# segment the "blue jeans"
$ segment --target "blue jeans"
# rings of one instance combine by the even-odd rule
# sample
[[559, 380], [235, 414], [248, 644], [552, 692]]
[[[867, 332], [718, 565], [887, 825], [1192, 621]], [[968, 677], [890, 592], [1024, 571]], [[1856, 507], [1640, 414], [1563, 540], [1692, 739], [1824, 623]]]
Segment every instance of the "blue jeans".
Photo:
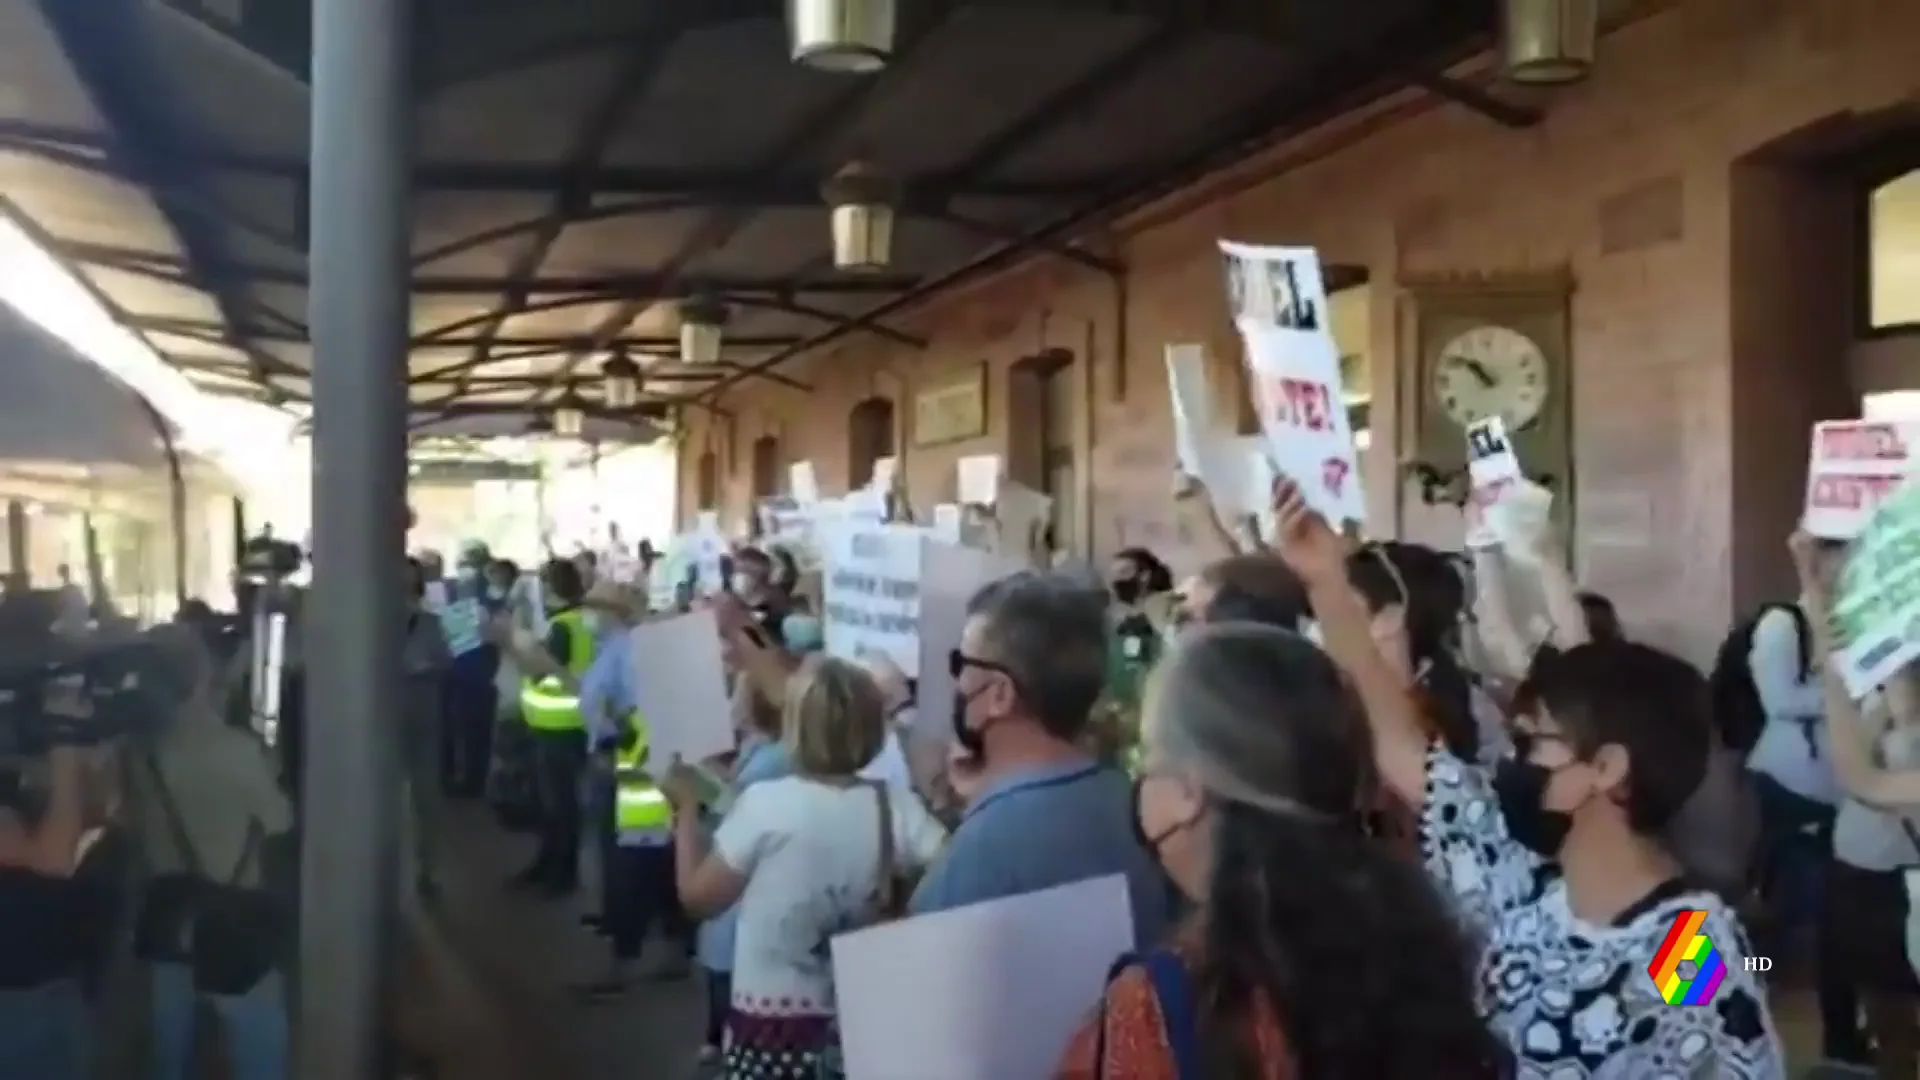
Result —
[[[205, 995], [223, 1025], [233, 1080], [286, 1080], [289, 1068], [289, 1028], [282, 975], [271, 972], [249, 991], [239, 995]], [[196, 1008], [201, 995], [196, 992], [190, 967], [182, 963], [157, 963], [152, 964], [153, 1056], [151, 1080], [188, 1080], [194, 1052]]]
[[89, 1046], [93, 1038], [90, 1013], [78, 979], [64, 979], [27, 989], [0, 989], [0, 1077], [18, 1077], [36, 1080], [89, 1080], [91, 1073]]

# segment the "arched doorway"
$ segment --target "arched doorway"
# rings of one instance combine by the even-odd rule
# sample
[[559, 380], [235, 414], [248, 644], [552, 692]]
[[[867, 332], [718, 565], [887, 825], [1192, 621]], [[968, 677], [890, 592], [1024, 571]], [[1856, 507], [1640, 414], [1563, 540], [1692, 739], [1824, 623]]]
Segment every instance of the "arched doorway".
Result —
[[876, 463], [881, 459], [895, 454], [895, 409], [892, 400], [881, 397], [870, 397], [852, 406], [849, 417], [849, 453], [848, 482], [849, 490], [857, 490], [866, 486], [872, 479]]

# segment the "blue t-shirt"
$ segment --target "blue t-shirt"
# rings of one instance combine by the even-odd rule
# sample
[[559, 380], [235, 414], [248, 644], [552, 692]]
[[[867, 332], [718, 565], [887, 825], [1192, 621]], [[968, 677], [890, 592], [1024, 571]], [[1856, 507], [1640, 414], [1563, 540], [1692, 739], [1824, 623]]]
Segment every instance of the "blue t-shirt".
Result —
[[909, 910], [917, 915], [1116, 874], [1127, 877], [1138, 948], [1157, 944], [1169, 924], [1171, 891], [1162, 868], [1135, 837], [1131, 779], [1120, 770], [1088, 761], [1021, 772], [998, 780], [974, 799], [945, 849], [913, 895]]

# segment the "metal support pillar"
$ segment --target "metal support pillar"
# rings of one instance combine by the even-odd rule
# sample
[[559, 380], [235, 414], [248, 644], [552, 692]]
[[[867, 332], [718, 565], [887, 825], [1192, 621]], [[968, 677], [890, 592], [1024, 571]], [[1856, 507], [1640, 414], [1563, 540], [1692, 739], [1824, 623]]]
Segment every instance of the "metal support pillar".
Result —
[[385, 1030], [398, 917], [399, 745], [402, 668], [407, 398], [403, 373], [409, 335], [410, 0], [318, 0], [313, 4], [311, 245], [309, 315], [313, 345], [314, 573], [305, 628], [307, 730], [302, 781], [302, 889], [293, 1076], [298, 1080], [386, 1080], [392, 1075]]

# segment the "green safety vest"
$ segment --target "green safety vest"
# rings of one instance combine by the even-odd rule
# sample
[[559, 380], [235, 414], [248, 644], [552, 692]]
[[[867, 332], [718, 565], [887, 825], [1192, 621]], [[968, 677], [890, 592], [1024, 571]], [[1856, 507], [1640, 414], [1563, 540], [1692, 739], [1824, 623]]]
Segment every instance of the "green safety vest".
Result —
[[[577, 696], [567, 691], [559, 678], [548, 676], [538, 680], [522, 677], [520, 702], [523, 719], [530, 729], [548, 731], [582, 730], [585, 726]], [[591, 665], [593, 657], [593, 635], [586, 625], [583, 613], [576, 608], [555, 613], [548, 621], [547, 628], [559, 624], [569, 628], [570, 652], [565, 667], [577, 683]]]
[[650, 738], [648, 726], [635, 712], [626, 719], [627, 726], [635, 735], [632, 745], [618, 751], [615, 758], [615, 828], [617, 832], [659, 832], [672, 826], [672, 806], [644, 770], [649, 748]]

